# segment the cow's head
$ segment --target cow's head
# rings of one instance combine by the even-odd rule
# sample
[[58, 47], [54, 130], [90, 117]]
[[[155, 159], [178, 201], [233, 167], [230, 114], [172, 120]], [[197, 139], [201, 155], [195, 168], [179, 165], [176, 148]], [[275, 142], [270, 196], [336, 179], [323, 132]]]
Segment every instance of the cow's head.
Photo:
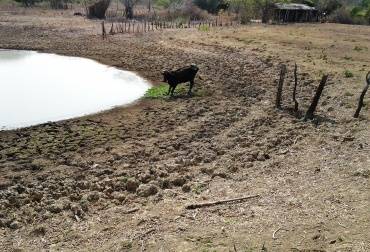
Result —
[[168, 77], [167, 77], [169, 73], [170, 72], [166, 70], [162, 70], [163, 80], [163, 82], [167, 82], [168, 81]]

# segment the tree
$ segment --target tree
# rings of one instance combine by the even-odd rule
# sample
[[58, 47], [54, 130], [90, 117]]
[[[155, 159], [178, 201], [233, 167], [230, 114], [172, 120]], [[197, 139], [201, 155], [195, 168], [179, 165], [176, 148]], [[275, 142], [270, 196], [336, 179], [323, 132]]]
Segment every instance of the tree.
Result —
[[316, 3], [316, 8], [321, 12], [326, 14], [324, 15], [329, 15], [335, 11], [343, 6], [342, 2], [339, 0], [321, 0]]
[[134, 7], [137, 3], [139, 1], [135, 0], [121, 0], [123, 5], [125, 6], [125, 15], [127, 19], [132, 19], [134, 15]]
[[217, 13], [218, 9], [218, 6], [224, 2], [221, 0], [193, 0], [194, 4], [200, 8], [204, 10], [206, 10], [210, 13]]
[[87, 17], [89, 18], [93, 18], [104, 19], [105, 17], [106, 10], [107, 10], [110, 4], [111, 0], [100, 0], [90, 5], [86, 8], [87, 10]]
[[37, 1], [35, 0], [15, 0], [15, 1], [20, 3], [26, 7], [30, 7], [34, 6]]
[[271, 14], [272, 8], [275, 2], [287, 2], [287, 0], [280, 0], [282, 1], [276, 0], [229, 0], [230, 2], [230, 6], [234, 11], [240, 15], [241, 21], [242, 23], [246, 23], [250, 21], [250, 19], [255, 18], [260, 18], [261, 19], [263, 23], [267, 23], [269, 21]]

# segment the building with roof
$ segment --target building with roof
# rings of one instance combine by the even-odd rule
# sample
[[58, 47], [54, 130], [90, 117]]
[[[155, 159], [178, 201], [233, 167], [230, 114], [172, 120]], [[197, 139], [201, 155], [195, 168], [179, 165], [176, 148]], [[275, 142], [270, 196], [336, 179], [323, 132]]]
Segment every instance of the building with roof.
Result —
[[272, 18], [274, 22], [282, 23], [291, 22], [318, 22], [319, 20], [319, 13], [317, 9], [313, 7], [304, 4], [288, 3], [275, 3], [272, 7]]

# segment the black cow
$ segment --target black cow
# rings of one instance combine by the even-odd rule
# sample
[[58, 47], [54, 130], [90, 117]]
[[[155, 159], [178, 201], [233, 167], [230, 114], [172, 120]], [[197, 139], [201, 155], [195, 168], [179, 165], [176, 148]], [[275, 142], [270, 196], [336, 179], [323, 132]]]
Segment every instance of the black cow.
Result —
[[169, 85], [169, 89], [167, 95], [169, 95], [173, 96], [174, 91], [178, 84], [183, 83], [190, 82], [190, 86], [189, 88], [188, 95], [191, 95], [192, 89], [194, 84], [194, 80], [197, 73], [199, 69], [195, 64], [191, 64], [193, 65], [188, 66], [172, 71], [162, 71], [162, 72], [164, 79], [163, 81], [168, 83]]

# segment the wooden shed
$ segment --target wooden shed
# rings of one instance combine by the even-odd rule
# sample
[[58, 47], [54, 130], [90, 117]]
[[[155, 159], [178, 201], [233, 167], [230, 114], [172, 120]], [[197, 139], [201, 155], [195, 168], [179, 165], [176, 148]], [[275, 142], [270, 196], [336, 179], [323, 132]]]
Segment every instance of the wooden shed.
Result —
[[272, 8], [273, 9], [272, 14], [272, 18], [274, 22], [282, 23], [291, 22], [318, 22], [319, 20], [319, 14], [317, 9], [313, 7], [304, 4], [286, 3], [275, 3]]

